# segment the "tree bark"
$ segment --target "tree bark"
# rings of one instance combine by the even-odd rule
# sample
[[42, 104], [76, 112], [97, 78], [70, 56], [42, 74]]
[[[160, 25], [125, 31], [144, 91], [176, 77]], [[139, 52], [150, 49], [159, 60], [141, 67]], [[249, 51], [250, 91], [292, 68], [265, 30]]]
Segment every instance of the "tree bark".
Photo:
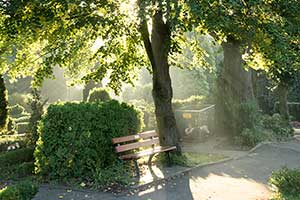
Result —
[[244, 65], [243, 67], [244, 62], [242, 58], [241, 47], [241, 43], [231, 38], [229, 38], [227, 42], [222, 44], [224, 52], [224, 65], [218, 77], [217, 82], [217, 89], [216, 112], [216, 117], [215, 115], [216, 123], [217, 133], [221, 135], [234, 136], [238, 134], [241, 131], [238, 122], [240, 117], [239, 114], [239, 107], [241, 103], [245, 103], [254, 100], [254, 96], [252, 84], [252, 79], [251, 70], [245, 70]]
[[289, 120], [289, 116], [288, 103], [288, 91], [289, 89], [287, 84], [280, 82], [277, 89], [279, 101], [279, 105], [278, 106], [280, 115], [281, 115], [284, 119]]
[[152, 24], [151, 41], [149, 34], [146, 20], [142, 21], [141, 32], [145, 48], [149, 59], [151, 63], [153, 74], [153, 88], [152, 93], [154, 101], [155, 107], [155, 112], [160, 141], [160, 144], [164, 146], [177, 146], [178, 153], [182, 151], [179, 144], [179, 133], [177, 127], [175, 118], [172, 107], [172, 101], [173, 93], [171, 85], [171, 80], [169, 70], [168, 58], [170, 47], [170, 29], [168, 24], [163, 21], [163, 17], [161, 11], [157, 11], [152, 18]]
[[0, 75], [0, 131], [6, 131], [7, 127], [8, 117], [8, 107], [7, 92], [3, 75]]

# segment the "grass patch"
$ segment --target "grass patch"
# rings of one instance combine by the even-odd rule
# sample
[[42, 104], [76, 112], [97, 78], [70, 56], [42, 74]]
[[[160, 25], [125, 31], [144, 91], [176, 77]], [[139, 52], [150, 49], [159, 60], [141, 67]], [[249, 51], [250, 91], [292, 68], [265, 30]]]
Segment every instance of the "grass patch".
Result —
[[187, 152], [182, 155], [186, 157], [186, 162], [184, 164], [187, 166], [191, 167], [202, 164], [205, 164], [222, 160], [228, 157], [225, 156], [220, 154], [216, 154], [194, 153]]
[[[170, 164], [173, 164], [182, 166], [187, 167], [192, 167], [203, 164], [206, 164], [219, 161], [224, 159], [227, 158], [226, 156], [219, 154], [199, 153], [191, 152], [185, 152], [180, 155], [176, 154], [170, 154], [171, 163]], [[155, 162], [158, 162], [158, 164], [167, 165], [169, 164], [168, 162], [167, 154], [161, 153], [153, 158], [154, 163]], [[144, 162], [147, 160], [143, 159]]]

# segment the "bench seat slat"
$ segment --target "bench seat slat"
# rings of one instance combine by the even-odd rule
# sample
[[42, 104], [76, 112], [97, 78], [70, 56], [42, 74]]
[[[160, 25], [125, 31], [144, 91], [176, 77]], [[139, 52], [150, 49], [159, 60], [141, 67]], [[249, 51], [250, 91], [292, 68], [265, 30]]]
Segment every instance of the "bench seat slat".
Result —
[[142, 147], [145, 147], [153, 145], [159, 144], [159, 138], [152, 138], [154, 139], [150, 139], [139, 142], [132, 143], [118, 146], [116, 146], [116, 151], [120, 153], [121, 152], [122, 152], [135, 149]]
[[127, 142], [140, 139], [145, 139], [153, 137], [158, 136], [157, 132], [154, 130], [150, 130], [152, 131], [148, 131], [140, 133], [135, 135], [131, 135], [122, 137], [114, 138], [112, 140], [113, 144], [124, 143], [122, 142]]
[[137, 159], [144, 156], [147, 156], [158, 153], [163, 152], [169, 151], [176, 150], [176, 146], [172, 146], [166, 147], [158, 146], [154, 148], [149, 150], [150, 149], [142, 151], [141, 151], [137, 153], [129, 154], [124, 155], [120, 156], [120, 159], [125, 160]]

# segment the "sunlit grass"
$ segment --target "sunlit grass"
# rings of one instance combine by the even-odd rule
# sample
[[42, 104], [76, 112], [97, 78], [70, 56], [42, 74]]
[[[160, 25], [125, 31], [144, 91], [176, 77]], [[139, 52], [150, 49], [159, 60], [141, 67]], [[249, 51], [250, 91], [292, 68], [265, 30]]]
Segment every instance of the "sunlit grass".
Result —
[[[200, 153], [190, 152], [183, 152], [181, 156], [175, 155], [171, 155], [171, 159], [173, 164], [188, 167], [193, 167], [199, 165], [220, 161], [228, 157], [225, 156], [220, 154]], [[155, 156], [154, 156], [151, 162], [157, 165], [166, 164], [167, 160], [166, 154], [159, 154]], [[139, 158], [139, 163], [142, 164], [147, 164], [149, 157], [144, 157], [140, 159]]]

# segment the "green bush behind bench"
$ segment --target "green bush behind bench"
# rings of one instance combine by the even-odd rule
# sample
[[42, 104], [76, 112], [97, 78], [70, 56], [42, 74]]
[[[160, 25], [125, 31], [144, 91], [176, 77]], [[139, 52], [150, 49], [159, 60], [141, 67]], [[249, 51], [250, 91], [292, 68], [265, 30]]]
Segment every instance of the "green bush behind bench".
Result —
[[90, 180], [94, 181], [100, 178], [96, 176], [102, 174], [117, 163], [120, 163], [114, 150], [111, 139], [115, 137], [124, 136], [136, 133], [140, 131], [142, 124], [142, 116], [140, 112], [136, 110], [132, 106], [112, 100], [112, 101], [89, 103], [84, 102], [78, 103], [62, 103], [50, 105], [47, 112], [41, 121], [39, 128], [39, 137], [35, 151], [36, 167], [36, 172], [51, 179], [61, 179], [76, 178]]

